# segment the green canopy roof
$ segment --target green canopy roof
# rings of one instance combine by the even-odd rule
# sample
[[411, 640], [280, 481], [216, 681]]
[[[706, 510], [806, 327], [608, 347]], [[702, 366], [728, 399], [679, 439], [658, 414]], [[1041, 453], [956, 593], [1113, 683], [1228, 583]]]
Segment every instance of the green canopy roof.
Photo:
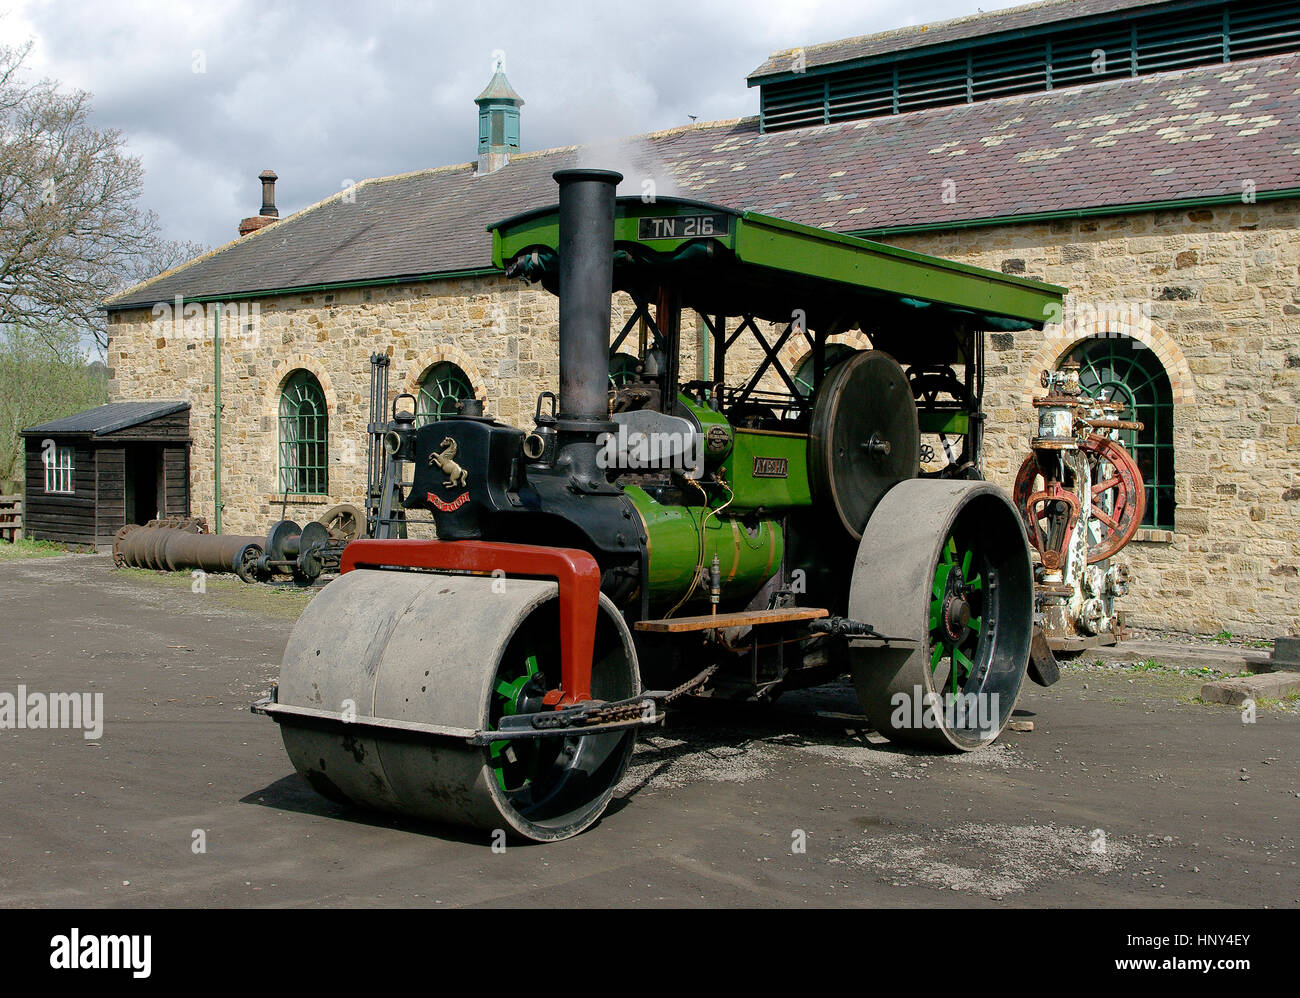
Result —
[[[672, 283], [680, 292], [683, 306], [707, 315], [750, 315], [771, 321], [790, 322], [793, 311], [802, 310], [811, 329], [860, 327], [869, 332], [952, 328], [1005, 331], [1039, 329], [1059, 312], [1066, 288], [958, 263], [753, 212], [733, 210], [699, 201], [661, 197], [649, 203], [638, 197], [622, 197], [616, 202], [614, 287], [618, 290], [649, 295], [659, 284]], [[555, 293], [558, 280], [558, 204], [490, 224], [495, 266], [537, 281]]]

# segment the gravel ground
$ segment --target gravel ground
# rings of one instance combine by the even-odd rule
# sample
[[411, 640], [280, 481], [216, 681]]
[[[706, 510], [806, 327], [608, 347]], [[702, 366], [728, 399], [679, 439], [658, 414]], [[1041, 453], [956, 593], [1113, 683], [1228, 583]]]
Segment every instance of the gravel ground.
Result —
[[17, 689], [102, 692], [106, 718], [102, 736], [92, 742], [74, 730], [1, 730], [0, 904], [11, 906], [763, 905], [768, 906], [1292, 906], [1299, 904], [1300, 718], [1288, 704], [1263, 706], [1251, 725], [1235, 709], [1198, 703], [1199, 671], [1071, 664], [1050, 690], [1028, 685], [1017, 711], [1035, 730], [1009, 733], [989, 750], [967, 756], [936, 755], [892, 746], [851, 719], [858, 707], [846, 683], [786, 695], [775, 705], [675, 704], [666, 727], [644, 738], [605, 818], [581, 837], [548, 846], [514, 845], [495, 853], [487, 836], [338, 807], [314, 795], [291, 770], [273, 722], [249, 714], [247, 705], [273, 683], [292, 622], [313, 593], [208, 578], [205, 592], [192, 592], [189, 577], [115, 571], [104, 556], [72, 556], [0, 564], [0, 693]]

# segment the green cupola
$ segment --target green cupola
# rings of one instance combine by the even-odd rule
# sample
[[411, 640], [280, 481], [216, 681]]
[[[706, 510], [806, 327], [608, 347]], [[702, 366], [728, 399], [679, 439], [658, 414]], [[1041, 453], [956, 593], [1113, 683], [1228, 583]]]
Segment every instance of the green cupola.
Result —
[[478, 171], [480, 175], [497, 171], [508, 162], [510, 155], [520, 150], [520, 109], [525, 102], [511, 86], [499, 62], [488, 85], [475, 101], [479, 109]]

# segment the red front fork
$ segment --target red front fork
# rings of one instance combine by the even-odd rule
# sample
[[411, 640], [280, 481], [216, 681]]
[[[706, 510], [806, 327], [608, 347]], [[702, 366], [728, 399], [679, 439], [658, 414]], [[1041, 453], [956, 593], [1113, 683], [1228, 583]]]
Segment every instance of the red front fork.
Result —
[[340, 572], [345, 573], [357, 568], [411, 568], [490, 573], [499, 569], [507, 575], [556, 578], [559, 591], [561, 671], [560, 688], [549, 690], [544, 699], [546, 705], [558, 708], [593, 699], [590, 692], [596, 622], [599, 613], [600, 569], [590, 553], [574, 549], [471, 540], [454, 541], [386, 539], [353, 541], [346, 546], [341, 557]]

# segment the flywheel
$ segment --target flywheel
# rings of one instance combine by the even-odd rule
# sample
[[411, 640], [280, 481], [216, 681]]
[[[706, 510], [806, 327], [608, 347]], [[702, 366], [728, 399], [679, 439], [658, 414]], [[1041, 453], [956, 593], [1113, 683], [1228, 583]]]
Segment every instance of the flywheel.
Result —
[[[1087, 563], [1095, 564], [1113, 557], [1137, 534], [1145, 511], [1145, 486], [1141, 471], [1133, 457], [1120, 443], [1104, 436], [1092, 434], [1081, 440], [1079, 447], [1096, 477], [1091, 486], [1090, 536]], [[1035, 455], [1030, 453], [1018, 471], [1013, 488], [1013, 500], [1025, 522], [1030, 538], [1038, 541], [1049, 532], [1050, 525], [1027, 508], [1028, 497], [1041, 488], [1043, 480]]]
[[916, 477], [919, 468], [920, 440], [917, 410], [906, 375], [896, 359], [880, 350], [861, 351], [835, 365], [828, 373], [815, 399], [809, 448], [809, 478], [815, 499], [832, 507], [842, 526], [854, 539], [858, 539], [882, 496], [898, 482]]

